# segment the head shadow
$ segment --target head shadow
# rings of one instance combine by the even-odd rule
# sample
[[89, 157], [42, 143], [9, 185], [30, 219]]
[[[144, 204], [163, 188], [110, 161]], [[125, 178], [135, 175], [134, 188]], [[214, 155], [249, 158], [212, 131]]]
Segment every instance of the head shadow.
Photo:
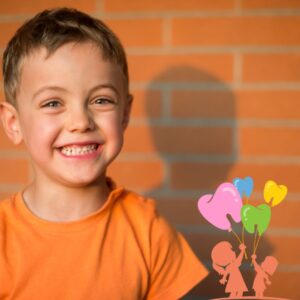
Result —
[[[230, 233], [215, 228], [204, 220], [197, 210], [197, 201], [200, 196], [207, 193], [213, 193], [219, 184], [232, 180], [231, 170], [237, 160], [238, 152], [238, 131], [236, 117], [236, 101], [234, 93], [229, 85], [206, 71], [189, 66], [179, 65], [167, 69], [153, 78], [147, 87], [147, 92], [145, 98], [145, 109], [147, 121], [155, 150], [164, 167], [164, 176], [161, 182], [146, 192], [146, 195], [157, 199], [159, 211], [180, 231], [184, 234], [193, 249], [200, 259], [212, 270], [211, 259], [210, 253], [215, 244], [226, 239], [237, 249], [239, 244]], [[209, 275], [193, 292], [199, 295], [218, 296], [224, 296], [224, 288], [217, 286], [218, 279], [217, 274], [211, 271]], [[272, 252], [271, 247], [266, 240], [262, 238], [260, 247], [263, 251], [262, 255]], [[248, 287], [253, 278], [247, 274]]]
[[[228, 85], [207, 72], [188, 66], [177, 66], [168, 69], [154, 78], [147, 88], [145, 108], [155, 150], [164, 164], [165, 174], [163, 181], [151, 190], [148, 194], [168, 195], [175, 191], [179, 194], [181, 191], [188, 192], [211, 191], [220, 183], [227, 179], [229, 172], [237, 157], [237, 136], [235, 120], [235, 99], [233, 93]], [[159, 100], [153, 98], [153, 92], [159, 92]], [[203, 171], [199, 173], [199, 166]], [[186, 172], [180, 172], [180, 169]], [[156, 114], [152, 113], [156, 110]]]

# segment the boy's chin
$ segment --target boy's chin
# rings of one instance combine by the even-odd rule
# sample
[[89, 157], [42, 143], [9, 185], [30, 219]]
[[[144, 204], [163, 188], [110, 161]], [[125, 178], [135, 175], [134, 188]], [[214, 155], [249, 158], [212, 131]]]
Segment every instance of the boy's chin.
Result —
[[96, 186], [102, 186], [100, 185], [104, 183], [104, 181], [98, 178], [94, 179], [82, 179], [66, 180], [63, 182], [62, 183], [63, 186], [70, 188], [84, 188]]
[[63, 187], [70, 188], [85, 188], [95, 186], [100, 186], [105, 183], [105, 174], [100, 174], [102, 175], [94, 176], [66, 176], [56, 179], [57, 183]]

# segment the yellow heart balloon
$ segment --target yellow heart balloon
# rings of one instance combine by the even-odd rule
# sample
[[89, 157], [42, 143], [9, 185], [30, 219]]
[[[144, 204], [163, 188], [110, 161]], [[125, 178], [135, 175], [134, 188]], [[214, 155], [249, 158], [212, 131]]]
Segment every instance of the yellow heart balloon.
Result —
[[264, 188], [264, 198], [267, 203], [271, 202], [272, 207], [276, 206], [282, 202], [283, 201], [287, 194], [288, 189], [287, 188], [285, 185], [277, 185], [277, 183], [271, 180], [268, 180], [265, 185]]

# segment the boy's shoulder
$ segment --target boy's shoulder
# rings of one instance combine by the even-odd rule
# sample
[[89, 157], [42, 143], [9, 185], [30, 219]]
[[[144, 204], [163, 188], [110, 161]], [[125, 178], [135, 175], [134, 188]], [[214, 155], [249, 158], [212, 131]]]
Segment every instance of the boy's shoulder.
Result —
[[14, 194], [1, 200], [0, 201], [0, 228], [4, 226], [4, 223], [8, 222], [12, 215], [13, 210], [14, 206], [14, 201], [16, 197], [16, 194]]
[[157, 205], [155, 200], [149, 197], [143, 196], [133, 191], [125, 189], [124, 188], [120, 196], [117, 200], [116, 202], [121, 208], [123, 210], [130, 215], [134, 217], [138, 217], [147, 219], [149, 218], [151, 219], [156, 218], [159, 216], [157, 210]]
[[126, 216], [127, 221], [132, 224], [132, 228], [144, 235], [150, 234], [152, 238], [166, 242], [167, 240], [171, 243], [178, 239], [180, 235], [172, 225], [168, 221], [164, 216], [162, 216], [157, 208], [157, 204], [155, 200], [149, 197], [145, 197], [140, 195], [135, 192], [127, 190], [124, 190], [121, 197], [117, 202], [121, 208], [123, 212], [123, 216]]

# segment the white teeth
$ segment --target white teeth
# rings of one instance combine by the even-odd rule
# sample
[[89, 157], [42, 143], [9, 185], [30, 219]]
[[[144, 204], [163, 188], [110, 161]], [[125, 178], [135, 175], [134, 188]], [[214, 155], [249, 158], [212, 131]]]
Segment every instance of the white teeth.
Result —
[[61, 151], [64, 155], [69, 156], [74, 156], [83, 155], [94, 152], [97, 150], [98, 145], [96, 144], [90, 144], [92, 145], [87, 145], [82, 147], [80, 146], [66, 146], [61, 148]]

